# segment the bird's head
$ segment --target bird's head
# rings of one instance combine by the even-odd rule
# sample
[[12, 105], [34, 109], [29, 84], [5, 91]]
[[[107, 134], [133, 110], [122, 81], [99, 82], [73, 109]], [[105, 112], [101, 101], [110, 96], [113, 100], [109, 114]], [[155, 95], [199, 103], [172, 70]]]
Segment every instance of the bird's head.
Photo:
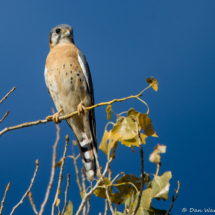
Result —
[[50, 31], [49, 38], [49, 44], [50, 48], [52, 48], [59, 44], [66, 43], [74, 43], [73, 36], [73, 31], [72, 27], [66, 24], [62, 24], [55, 27]]

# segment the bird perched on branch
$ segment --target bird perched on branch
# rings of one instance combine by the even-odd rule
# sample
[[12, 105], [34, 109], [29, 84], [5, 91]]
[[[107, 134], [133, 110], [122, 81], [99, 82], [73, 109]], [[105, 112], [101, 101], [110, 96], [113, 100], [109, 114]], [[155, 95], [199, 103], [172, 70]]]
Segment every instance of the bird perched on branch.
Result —
[[78, 110], [78, 114], [68, 119], [67, 122], [73, 131], [77, 139], [82, 160], [88, 180], [91, 182], [95, 174], [98, 178], [100, 175], [100, 168], [97, 153], [97, 144], [96, 127], [94, 109], [86, 111], [85, 107], [94, 105], [94, 94], [91, 76], [88, 64], [84, 55], [74, 44], [73, 34], [73, 30], [71, 26], [64, 24], [62, 24], [55, 27], [50, 31], [49, 40], [50, 51], [46, 59], [45, 76], [45, 80], [49, 93], [51, 96], [58, 112], [53, 117], [53, 122], [58, 123], [59, 119], [59, 114], [68, 114]]

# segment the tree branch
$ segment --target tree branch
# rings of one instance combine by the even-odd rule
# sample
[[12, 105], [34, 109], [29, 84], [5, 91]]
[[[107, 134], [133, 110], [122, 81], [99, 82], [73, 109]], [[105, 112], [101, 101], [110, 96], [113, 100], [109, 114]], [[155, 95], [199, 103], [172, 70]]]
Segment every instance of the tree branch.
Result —
[[0, 105], [6, 98], [7, 100], [7, 98], [16, 88], [17, 87], [13, 87], [6, 95], [6, 96], [1, 99], [3, 100], [0, 100]]
[[103, 178], [106, 174], [108, 170], [109, 165], [112, 161], [114, 159], [110, 158], [106, 165], [105, 169], [102, 175], [99, 179], [94, 187], [86, 194], [82, 200], [81, 205], [79, 207], [78, 212], [77, 210], [76, 215], [79, 215], [83, 209], [84, 205], [85, 205], [87, 200], [94, 192], [99, 185], [99, 183], [103, 180], [102, 176]]
[[8, 110], [0, 121], [0, 123], [7, 117], [10, 111]]
[[38, 215], [38, 210], [37, 212], [36, 207], [34, 203], [32, 194], [33, 193], [29, 192], [28, 196], [32, 207], [34, 212], [35, 212], [36, 215]]
[[7, 193], [9, 190], [10, 186], [10, 182], [9, 182], [6, 188], [4, 196], [2, 202], [1, 201], [0, 215], [2, 215], [2, 211], [4, 207], [4, 203]]
[[[18, 125], [10, 127], [8, 127], [4, 129], [0, 132], [0, 136], [9, 131], [18, 129], [35, 125], [49, 123], [47, 122], [53, 121], [53, 115], [51, 116], [47, 116], [46, 119], [42, 120], [32, 121], [34, 122], [28, 122]], [[150, 87], [149, 85], [147, 88], [146, 88], [140, 93], [134, 96], [132, 94], [131, 96], [119, 99], [114, 99], [108, 102], [102, 102], [98, 104], [88, 107], [86, 107], [86, 110], [90, 110], [101, 106], [108, 105], [112, 104], [116, 102], [121, 102], [126, 100], [135, 98], [137, 99], [141, 96], [142, 96], [143, 91], [144, 91]], [[65, 115], [59, 117], [59, 121], [64, 120], [70, 118], [75, 115], [78, 114], [78, 111], [76, 111], [69, 114]], [[141, 101], [143, 102], [142, 99]]]
[[170, 206], [170, 207], [165, 215], [168, 215], [170, 212], [177, 197], [178, 197], [178, 193], [180, 189], [180, 183], [178, 180], [178, 187], [176, 191], [175, 189], [176, 195], [174, 196], [173, 194], [172, 198], [172, 202]]
[[62, 213], [63, 215], [66, 209], [67, 203], [67, 195], [70, 183], [70, 174], [67, 174], [67, 185], [65, 193], [65, 202], [64, 207]]
[[59, 132], [60, 134], [60, 129], [58, 125], [59, 124], [56, 124], [57, 132], [57, 137], [55, 143], [53, 147], [53, 151], [52, 166], [51, 175], [49, 183], [45, 196], [45, 198], [41, 206], [39, 213], [39, 215], [42, 215], [44, 211], [45, 206], [48, 200], [51, 188], [52, 188], [54, 176], [55, 175], [55, 171], [56, 155], [56, 150], [58, 142], [60, 137]]
[[15, 212], [15, 211], [23, 202], [26, 197], [30, 191], [32, 187], [37, 173], [39, 166], [39, 162], [40, 161], [36, 160], [36, 169], [34, 173], [33, 177], [31, 181], [31, 183], [28, 189], [20, 201], [16, 206], [14, 206], [10, 214], [11, 215]]
[[139, 130], [138, 129], [138, 125], [136, 122], [136, 129], [138, 133], [139, 145], [140, 150], [141, 166], [141, 186], [140, 191], [138, 197], [138, 202], [135, 210], [132, 215], [135, 215], [139, 208], [142, 195], [142, 193], [144, 186], [144, 165], [143, 154], [142, 143]]
[[54, 201], [52, 205], [52, 210], [51, 214], [54, 215], [55, 210], [55, 206], [59, 193], [58, 191], [61, 189], [61, 184], [63, 177], [63, 169], [65, 162], [65, 158], [67, 150], [67, 145], [68, 147], [69, 138], [67, 134], [66, 137], [66, 141], [65, 148], [62, 160], [60, 171], [58, 183], [58, 185]]

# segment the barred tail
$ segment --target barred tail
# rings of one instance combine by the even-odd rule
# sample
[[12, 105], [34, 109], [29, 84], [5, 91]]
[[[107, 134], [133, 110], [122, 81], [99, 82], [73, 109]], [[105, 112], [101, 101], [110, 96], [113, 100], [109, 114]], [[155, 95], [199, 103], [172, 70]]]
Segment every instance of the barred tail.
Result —
[[96, 159], [94, 155], [95, 148], [94, 150], [93, 146], [94, 147], [92, 143], [92, 139], [89, 140], [87, 137], [88, 136], [84, 133], [82, 133], [82, 138], [79, 143], [79, 147], [82, 160], [85, 170], [87, 178], [90, 181], [92, 181], [94, 176], [97, 175], [97, 170]]

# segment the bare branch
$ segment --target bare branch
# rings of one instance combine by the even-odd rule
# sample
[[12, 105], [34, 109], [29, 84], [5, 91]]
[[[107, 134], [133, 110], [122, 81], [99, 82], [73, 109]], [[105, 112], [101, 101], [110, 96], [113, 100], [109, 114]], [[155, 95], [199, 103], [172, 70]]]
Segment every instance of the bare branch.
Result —
[[170, 212], [177, 197], [178, 197], [178, 193], [180, 189], [180, 183], [178, 180], [178, 187], [176, 191], [175, 189], [176, 195], [174, 196], [173, 194], [172, 198], [172, 202], [170, 206], [170, 207], [165, 215], [168, 215]]
[[[82, 167], [81, 171], [82, 181], [82, 185], [83, 191], [85, 194], [86, 190], [86, 179], [84, 174], [84, 170]], [[86, 203], [83, 209], [82, 214], [82, 215], [86, 215]]]
[[63, 169], [65, 162], [65, 158], [67, 150], [67, 145], [68, 147], [69, 138], [67, 134], [66, 137], [66, 141], [65, 148], [62, 160], [60, 172], [59, 176], [58, 185], [54, 201], [52, 205], [52, 213], [50, 214], [54, 215], [55, 210], [55, 206], [59, 193], [58, 191], [61, 189], [61, 184], [63, 177]]
[[2, 215], [2, 211], [4, 207], [4, 203], [7, 193], [9, 190], [10, 186], [10, 182], [9, 182], [6, 188], [4, 196], [2, 202], [1, 201], [0, 215]]
[[36, 167], [33, 177], [31, 181], [31, 183], [28, 189], [20, 201], [16, 206], [14, 206], [10, 214], [11, 215], [15, 212], [15, 211], [23, 202], [26, 197], [30, 191], [32, 187], [37, 173], [39, 166], [39, 162], [40, 161], [36, 160]]
[[52, 188], [54, 176], [55, 175], [55, 171], [56, 155], [56, 151], [57, 145], [59, 141], [60, 135], [59, 136], [60, 130], [60, 129], [58, 125], [59, 124], [56, 124], [57, 132], [57, 137], [55, 143], [53, 147], [53, 151], [52, 166], [51, 175], [49, 183], [45, 196], [45, 198], [41, 206], [39, 213], [39, 215], [42, 215], [44, 211], [45, 206], [48, 200], [51, 188]]
[[70, 174], [67, 174], [67, 185], [65, 193], [65, 202], [64, 207], [62, 213], [63, 215], [66, 209], [67, 203], [67, 195], [70, 183]]
[[99, 184], [103, 179], [102, 177], [104, 177], [106, 174], [108, 170], [109, 165], [112, 161], [114, 159], [110, 158], [106, 165], [105, 169], [102, 175], [103, 176], [99, 178], [99, 179], [94, 187], [86, 194], [82, 200], [81, 205], [79, 207], [78, 212], [77, 210], [76, 215], [79, 215], [83, 209], [84, 205], [85, 205], [87, 200], [94, 192], [99, 185]]
[[[53, 116], [47, 116], [46, 119], [42, 120], [32, 121], [34, 122], [28, 122], [18, 125], [10, 127], [8, 127], [4, 129], [0, 132], [0, 136], [5, 133], [9, 131], [18, 129], [35, 125], [49, 123], [47, 122], [53, 121]], [[139, 99], [140, 95], [141, 97], [143, 92], [144, 91], [149, 88], [151, 87], [149, 86], [146, 88], [140, 93], [134, 96], [129, 96], [124, 98], [118, 99], [114, 99], [108, 102], [102, 102], [98, 104], [88, 107], [86, 107], [86, 110], [90, 110], [101, 106], [108, 105], [112, 104], [116, 102], [121, 102], [129, 99], [133, 99], [134, 98]], [[78, 111], [76, 111], [69, 114], [65, 115], [59, 117], [59, 121], [61, 121], [70, 118], [75, 115], [78, 114]], [[147, 105], [144, 101], [140, 100], [143, 102]]]
[[139, 145], [140, 150], [141, 166], [141, 186], [140, 191], [138, 197], [138, 202], [135, 210], [132, 215], [135, 215], [139, 208], [142, 195], [142, 193], [144, 186], [144, 165], [143, 154], [142, 143], [139, 130], [138, 128], [138, 124], [136, 122], [136, 129], [138, 133]]
[[76, 161], [79, 156], [76, 157], [74, 151], [74, 147], [73, 149], [74, 145], [73, 143], [72, 148], [73, 156], [74, 164], [76, 173], [77, 181], [76, 179], [80, 192], [82, 192], [82, 188], [80, 183], [79, 174], [79, 173]]
[[6, 98], [7, 100], [7, 98], [16, 88], [17, 87], [13, 87], [6, 95], [6, 96], [1, 99], [3, 100], [0, 100], [0, 105]]
[[[104, 212], [104, 215], [107, 215], [108, 214], [108, 200], [107, 199], [105, 199], [105, 212]], [[112, 171], [111, 171], [111, 167], [109, 166], [109, 168], [108, 168], [108, 179], [111, 181], [112, 180]], [[113, 153], [112, 154], [113, 155]], [[115, 159], [113, 158], [113, 159]], [[113, 157], [113, 156], [112, 157]]]
[[90, 209], [91, 208], [90, 203], [90, 198], [88, 198], [87, 203], [87, 211], [86, 215], [89, 215]]
[[7, 117], [10, 111], [8, 110], [0, 121], [0, 123]]
[[37, 212], [36, 207], [34, 203], [32, 194], [33, 193], [29, 192], [28, 196], [32, 207], [34, 212], [35, 212], [36, 215], [38, 215], [38, 210]]
[[110, 198], [110, 197], [108, 193], [108, 187], [104, 184], [106, 192], [107, 199], [109, 204], [109, 207], [112, 213], [112, 215], [116, 215], [115, 214]]

